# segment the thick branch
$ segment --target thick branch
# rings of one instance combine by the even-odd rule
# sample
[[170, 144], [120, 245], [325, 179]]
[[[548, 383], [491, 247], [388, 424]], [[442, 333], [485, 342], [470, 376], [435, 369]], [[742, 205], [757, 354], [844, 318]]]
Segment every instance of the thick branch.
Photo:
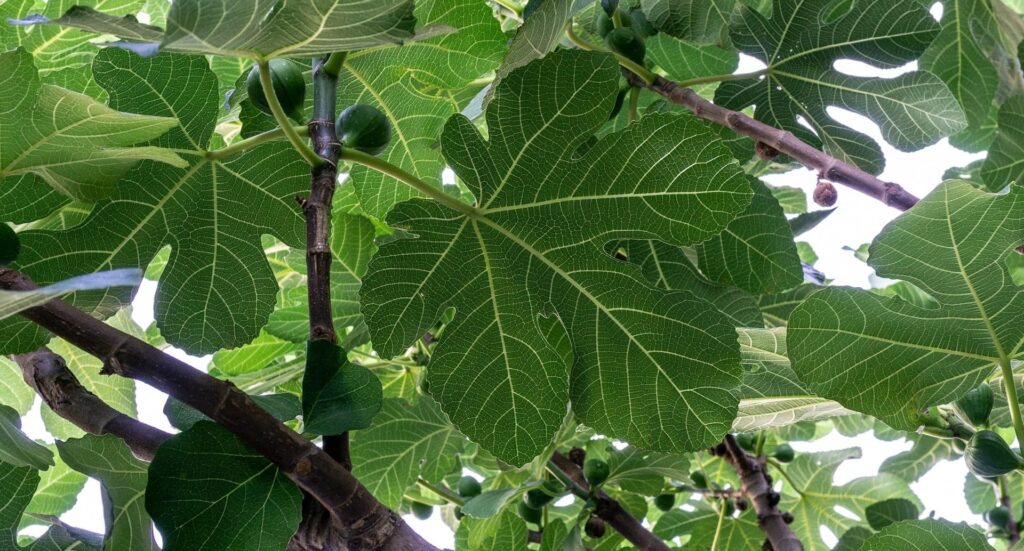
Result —
[[13, 357], [20, 368], [24, 379], [39, 395], [45, 404], [61, 417], [87, 432], [96, 435], [111, 434], [123, 440], [137, 457], [147, 461], [152, 461], [158, 447], [172, 435], [149, 425], [140, 422], [114, 409], [84, 387], [67, 366], [63, 358], [44, 347], [34, 352]]
[[719, 449], [724, 458], [736, 471], [740, 478], [742, 491], [753, 505], [760, 526], [765, 533], [773, 551], [803, 551], [804, 547], [796, 536], [790, 529], [778, 507], [779, 495], [773, 491], [765, 470], [765, 459], [761, 457], [756, 458], [749, 455], [740, 447], [733, 435], [727, 434], [724, 441], [724, 450]]
[[[667, 544], [644, 527], [642, 523], [625, 510], [620, 504], [602, 491], [594, 497], [597, 504], [595, 514], [620, 533], [640, 551], [669, 551]], [[579, 467], [567, 457], [556, 451], [550, 461], [566, 476], [585, 493], [589, 494], [590, 489]]]
[[[60, 300], [54, 300], [44, 305], [24, 311], [21, 315], [104, 361], [103, 373], [120, 375], [144, 382], [195, 408], [231, 431], [252, 449], [262, 454], [302, 489], [314, 497], [332, 514], [351, 551], [390, 551], [437, 550], [408, 527], [397, 514], [380, 504], [354, 476], [319, 448], [278, 421], [232, 384], [209, 376], [168, 355], [146, 343], [91, 317]], [[28, 290], [36, 287], [27, 277], [15, 270], [0, 267], [0, 289]]]
[[674, 103], [684, 106], [700, 118], [726, 127], [737, 133], [763, 143], [791, 157], [805, 166], [818, 171], [823, 179], [844, 185], [877, 199], [888, 205], [901, 210], [907, 210], [917, 202], [918, 198], [895, 183], [885, 182], [855, 166], [832, 157], [802, 141], [790, 132], [771, 127], [744, 114], [717, 105], [700, 96], [697, 92], [659, 76], [649, 85], [633, 73], [623, 70], [631, 85], [649, 88]]

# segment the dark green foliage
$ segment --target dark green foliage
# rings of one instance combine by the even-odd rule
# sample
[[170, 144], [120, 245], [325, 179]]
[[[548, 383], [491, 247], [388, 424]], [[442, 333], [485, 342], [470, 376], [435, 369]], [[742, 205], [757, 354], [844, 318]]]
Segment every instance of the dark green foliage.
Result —
[[612, 16], [615, 12], [619, 4], [619, 0], [601, 0], [601, 6], [604, 11], [608, 16]]
[[968, 469], [977, 476], [984, 477], [997, 477], [1011, 472], [1020, 467], [1022, 463], [1020, 458], [1008, 445], [1003, 438], [993, 431], [980, 430], [969, 441], [964, 455]]
[[[303, 118], [302, 110], [306, 92], [306, 84], [302, 67], [294, 61], [279, 58], [270, 60], [269, 64], [275, 93], [282, 108], [287, 115], [293, 119], [301, 122]], [[254, 66], [251, 70], [246, 80], [246, 89], [250, 100], [259, 110], [268, 115], [272, 113], [261, 85], [258, 67]]]
[[552, 481], [547, 481], [540, 487], [529, 490], [526, 494], [527, 503], [534, 508], [542, 508], [548, 504], [561, 494], [563, 490], [562, 486]]
[[377, 155], [386, 150], [390, 142], [392, 129], [391, 123], [385, 115], [375, 107], [364, 104], [357, 104], [347, 108], [338, 115], [336, 123], [336, 132], [343, 146], [353, 148], [371, 155]]

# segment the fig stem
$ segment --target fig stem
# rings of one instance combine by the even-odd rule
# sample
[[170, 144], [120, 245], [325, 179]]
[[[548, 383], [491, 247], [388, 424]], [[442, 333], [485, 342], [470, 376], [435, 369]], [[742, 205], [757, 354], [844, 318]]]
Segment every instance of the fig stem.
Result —
[[572, 43], [581, 49], [591, 51], [601, 51], [613, 54], [617, 61], [622, 67], [635, 74], [648, 85], [653, 84], [657, 78], [656, 74], [639, 64], [620, 54], [599, 47], [584, 40], [573, 31], [570, 21], [566, 28], [566, 36]]
[[[240, 153], [259, 145], [286, 137], [285, 132], [282, 128], [277, 128], [258, 134], [234, 143], [222, 148], [206, 152], [205, 157], [212, 160], [221, 159], [236, 154]], [[301, 136], [308, 136], [308, 128], [304, 126], [297, 126], [292, 129]]]
[[274, 118], [288, 140], [310, 166], [318, 166], [326, 161], [315, 153], [309, 145], [296, 131], [287, 115], [284, 111], [276, 95], [270, 71], [269, 60], [263, 59], [258, 62], [258, 66], [260, 81], [267, 103], [270, 108]]

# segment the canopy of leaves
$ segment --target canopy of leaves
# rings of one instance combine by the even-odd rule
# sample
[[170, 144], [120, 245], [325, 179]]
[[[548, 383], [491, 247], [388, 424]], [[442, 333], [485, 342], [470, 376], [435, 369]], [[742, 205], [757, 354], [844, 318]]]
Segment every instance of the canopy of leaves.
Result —
[[[487, 111], [489, 141], [485, 142], [465, 118], [451, 118], [440, 141], [447, 160], [476, 196], [477, 204], [467, 215], [420, 199], [401, 204], [387, 221], [417, 237], [383, 245], [371, 265], [362, 292], [364, 310], [375, 346], [385, 355], [396, 355], [423, 334], [448, 306], [458, 311], [432, 359], [428, 375], [431, 391], [461, 431], [510, 463], [522, 465], [542, 449], [564, 417], [569, 395], [570, 372], [537, 327], [537, 315], [557, 315], [565, 326], [577, 358], [571, 370], [573, 408], [584, 424], [652, 449], [683, 451], [702, 448], [720, 438], [734, 414], [735, 401], [729, 389], [738, 382], [739, 368], [732, 327], [717, 310], [688, 292], [661, 292], [650, 287], [637, 272], [603, 254], [598, 242], [624, 238], [659, 238], [681, 244], [698, 242], [717, 232], [749, 204], [749, 186], [723, 146], [708, 143], [706, 127], [687, 116], [647, 116], [640, 123], [591, 145], [584, 141], [607, 117], [617, 85], [618, 68], [610, 56], [567, 51], [555, 53], [504, 78]], [[540, 97], [531, 91], [543, 81], [549, 92]], [[699, 341], [701, 345], [688, 351], [678, 344]]]

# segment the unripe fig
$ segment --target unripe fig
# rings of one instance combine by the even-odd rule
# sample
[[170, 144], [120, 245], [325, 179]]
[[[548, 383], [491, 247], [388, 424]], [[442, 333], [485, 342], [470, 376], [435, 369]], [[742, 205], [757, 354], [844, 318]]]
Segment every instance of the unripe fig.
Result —
[[649, 21], [644, 13], [641, 9], [634, 9], [629, 12], [628, 18], [631, 22], [630, 26], [635, 29], [642, 38], [653, 36], [658, 32]]
[[654, 498], [654, 505], [660, 510], [666, 512], [674, 508], [676, 500], [675, 494], [667, 493], [665, 494], [661, 494]]
[[600, 11], [595, 13], [595, 26], [598, 34], [602, 39], [606, 38], [615, 27], [614, 23], [610, 16], [602, 11]]
[[755, 448], [755, 436], [751, 433], [737, 433], [736, 436], [736, 440], [739, 445], [745, 450], [753, 452]]
[[619, 4], [619, 0], [601, 0], [601, 6], [604, 11], [609, 17], [614, 14]]
[[600, 539], [604, 535], [606, 530], [605, 523], [601, 518], [592, 515], [588, 520], [585, 526], [585, 532], [587, 536], [596, 539]]
[[562, 486], [552, 481], [547, 481], [540, 487], [529, 490], [526, 494], [527, 503], [534, 508], [542, 508], [555, 499], [563, 490]]
[[706, 489], [708, 486], [705, 474], [699, 470], [695, 470], [690, 473], [690, 477], [693, 482], [695, 487], [701, 489]]
[[539, 524], [542, 517], [542, 510], [531, 507], [525, 502], [521, 501], [518, 505], [518, 513], [524, 521], [535, 524]]
[[387, 117], [379, 110], [372, 106], [364, 104], [358, 104], [349, 107], [340, 113], [336, 122], [336, 130], [339, 140], [343, 146], [359, 150], [371, 155], [377, 155], [384, 151], [390, 143], [392, 127]]
[[789, 444], [783, 443], [776, 447], [774, 453], [774, 457], [781, 462], [786, 463], [790, 462], [794, 459], [795, 453], [793, 449]]
[[482, 490], [480, 483], [474, 478], [470, 476], [464, 476], [457, 482], [457, 491], [460, 496], [466, 498], [471, 498], [480, 494]]
[[411, 510], [413, 515], [417, 518], [421, 520], [429, 519], [432, 515], [434, 508], [432, 505], [416, 501], [411, 501]]
[[982, 430], [975, 433], [968, 443], [964, 454], [966, 465], [971, 472], [980, 477], [998, 477], [1009, 473], [1022, 466], [1022, 460], [997, 433], [989, 430]]
[[[297, 121], [303, 121], [302, 112], [306, 90], [306, 85], [302, 66], [292, 60], [281, 58], [270, 59], [269, 65], [271, 77], [275, 94], [284, 112], [291, 118]], [[261, 85], [258, 65], [250, 70], [246, 80], [246, 88], [250, 100], [259, 110], [268, 115], [273, 115]]]
[[1006, 507], [998, 506], [986, 512], [984, 516], [991, 526], [1005, 529], [1009, 525], [1010, 513]]
[[592, 486], [597, 486], [603, 483], [608, 478], [610, 471], [608, 464], [604, 461], [599, 459], [590, 459], [585, 462], [584, 469], [584, 476], [587, 482]]
[[12, 228], [5, 223], [0, 222], [0, 265], [13, 263], [17, 258], [20, 251], [20, 242], [18, 237]]
[[954, 403], [959, 414], [966, 420], [976, 426], [981, 426], [986, 424], [994, 404], [994, 396], [990, 386], [983, 382], [980, 386], [969, 391]]
[[606, 40], [610, 48], [615, 52], [631, 60], [640, 65], [643, 65], [646, 53], [646, 48], [643, 39], [637, 31], [629, 27], [620, 27], [613, 30], [607, 35]]

